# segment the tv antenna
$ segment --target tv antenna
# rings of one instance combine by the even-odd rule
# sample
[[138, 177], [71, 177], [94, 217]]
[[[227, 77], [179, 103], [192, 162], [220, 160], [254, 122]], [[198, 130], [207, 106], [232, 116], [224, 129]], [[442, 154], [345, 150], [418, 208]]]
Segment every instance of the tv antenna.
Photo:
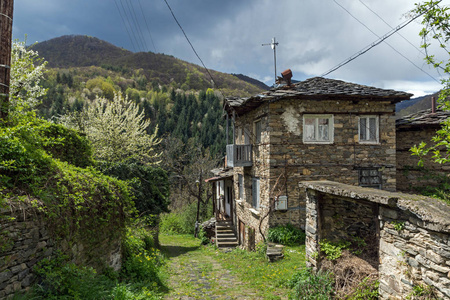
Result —
[[277, 47], [279, 43], [277, 42], [275, 37], [273, 38], [271, 43], [262, 44], [262, 46], [271, 46], [271, 47], [274, 51], [274, 65], [275, 75], [274, 79], [276, 84], [277, 75], [276, 66], [276, 45]]

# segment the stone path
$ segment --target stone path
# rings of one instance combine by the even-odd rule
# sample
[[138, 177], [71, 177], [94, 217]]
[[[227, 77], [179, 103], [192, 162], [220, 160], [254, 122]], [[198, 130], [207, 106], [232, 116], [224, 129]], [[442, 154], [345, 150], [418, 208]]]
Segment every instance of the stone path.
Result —
[[241, 299], [246, 300], [263, 299], [256, 296], [256, 292], [251, 288], [247, 287], [236, 277], [231, 274], [229, 270], [223, 268], [221, 264], [211, 255], [206, 255], [199, 249], [194, 249], [179, 247], [166, 242], [162, 244], [162, 248], [167, 252], [170, 258], [169, 262], [168, 271], [170, 275], [169, 284], [170, 292], [166, 294], [165, 299], [179, 299], [183, 300], [200, 299]]

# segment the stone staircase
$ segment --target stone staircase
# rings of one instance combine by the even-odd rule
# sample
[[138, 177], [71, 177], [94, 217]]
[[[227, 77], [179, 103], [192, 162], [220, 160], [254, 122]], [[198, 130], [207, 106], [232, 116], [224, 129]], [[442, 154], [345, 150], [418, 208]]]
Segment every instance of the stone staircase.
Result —
[[233, 230], [231, 221], [217, 221], [216, 224], [215, 230], [216, 234], [216, 244], [218, 248], [236, 248], [238, 245], [238, 241], [236, 235]]

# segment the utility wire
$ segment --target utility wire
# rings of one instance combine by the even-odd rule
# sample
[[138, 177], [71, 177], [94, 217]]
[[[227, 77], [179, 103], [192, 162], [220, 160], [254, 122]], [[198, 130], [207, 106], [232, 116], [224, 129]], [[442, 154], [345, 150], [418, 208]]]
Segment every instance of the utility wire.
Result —
[[203, 62], [192, 44], [186, 34], [184, 30], [178, 21], [176, 17], [167, 0], [164, 0], [164, 1], [168, 7], [174, 19], [183, 33], [187, 41], [191, 47], [193, 51], [197, 57], [200, 61], [202, 65], [206, 71], [209, 75], [214, 85], [215, 86], [216, 86], [215, 82], [210, 72]]
[[[386, 21], [377, 13], [373, 10], [365, 3], [361, 0], [359, 0], [364, 6], [374, 14], [389, 27], [392, 29], [395, 29]], [[397, 34], [398, 35], [401, 37], [408, 43], [413, 47], [419, 52], [423, 55], [425, 56], [425, 54], [422, 50], [412, 43], [405, 37], [400, 33], [398, 31]]]
[[130, 30], [131, 31], [135, 41], [139, 52], [139, 45], [140, 47], [139, 43], [138, 38], [137, 40], [135, 32], [131, 24], [130, 19], [123, 4], [123, 2], [124, 1], [120, 0], [121, 5], [126, 19], [128, 23]]
[[384, 41], [395, 33], [409, 24], [423, 14], [419, 14], [411, 19], [398, 26], [382, 37], [379, 36], [352, 14], [335, 0], [332, 0], [343, 9], [351, 16], [376, 36], [379, 38], [379, 39], [370, 45], [365, 47], [365, 48], [352, 56], [343, 62], [339, 64], [327, 72], [321, 75], [322, 77], [327, 75], [345, 65], [368, 51], [382, 42], [384, 42], [392, 49], [407, 60], [417, 68], [439, 83], [441, 83], [431, 75], [419, 67], [405, 56], [388, 43]]
[[117, 0], [114, 0], [114, 1], [119, 12], [120, 16], [122, 20], [122, 22], [127, 32], [127, 34], [129, 37], [134, 51], [136, 52], [136, 48], [134, 44], [133, 40], [127, 26], [126, 25], [124, 18], [120, 9], [117, 3]]
[[147, 32], [148, 31], [151, 42], [155, 51], [155, 53], [157, 53], [157, 49], [153, 40], [151, 32], [148, 24], [147, 19], [145, 15], [142, 7], [141, 2], [140, 0], [138, 0], [138, 1], [140, 8], [141, 11], [147, 28]]
[[142, 33], [141, 27], [138, 21], [134, 7], [131, 1], [129, 0], [128, 0], [127, 5], [129, 4], [130, 15], [132, 16], [132, 20], [134, 23], [137, 30], [137, 34], [140, 39], [141, 43], [141, 44], [143, 47], [143, 51], [149, 50], [148, 49], [148, 47]]

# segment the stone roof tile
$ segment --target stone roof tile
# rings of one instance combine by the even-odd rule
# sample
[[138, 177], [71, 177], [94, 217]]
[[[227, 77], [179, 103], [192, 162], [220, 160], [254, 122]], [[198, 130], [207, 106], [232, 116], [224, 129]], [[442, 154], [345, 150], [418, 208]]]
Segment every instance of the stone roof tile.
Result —
[[334, 79], [330, 79], [321, 77], [314, 77], [301, 82], [296, 83], [290, 86], [285, 85], [248, 98], [230, 98], [226, 100], [226, 104], [240, 113], [249, 111], [267, 101], [274, 101], [291, 98], [296, 99], [320, 100], [337, 99], [335, 98], [356, 100], [360, 99], [372, 101], [388, 100], [394, 103], [409, 99], [413, 95], [408, 93], [389, 89], [384, 89], [357, 84]]

